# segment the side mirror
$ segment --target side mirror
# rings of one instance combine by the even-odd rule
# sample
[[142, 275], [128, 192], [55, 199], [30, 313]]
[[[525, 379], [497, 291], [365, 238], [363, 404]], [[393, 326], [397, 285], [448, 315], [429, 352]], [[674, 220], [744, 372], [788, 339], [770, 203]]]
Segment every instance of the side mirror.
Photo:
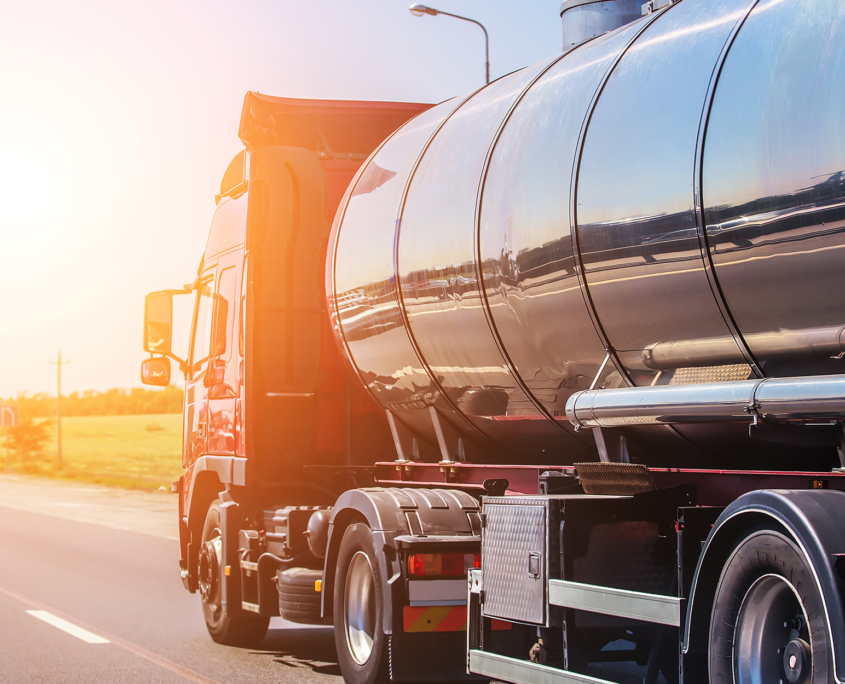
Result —
[[151, 354], [169, 357], [177, 362], [181, 370], [186, 370], [186, 361], [173, 352], [173, 338], [174, 296], [178, 299], [179, 308], [188, 300], [182, 299], [191, 295], [192, 291], [187, 285], [184, 289], [164, 290], [148, 294], [145, 299], [145, 307], [143, 349]]
[[208, 366], [205, 374], [203, 378], [203, 383], [206, 388], [219, 385], [223, 383], [225, 378], [225, 373], [226, 367], [218, 358], [211, 358], [208, 363]]
[[167, 291], [150, 293], [146, 296], [145, 305], [144, 344], [143, 345], [144, 351], [151, 353], [171, 356], [173, 317], [172, 312], [173, 306], [171, 293]]
[[170, 360], [165, 357], [154, 357], [143, 360], [141, 367], [141, 379], [143, 384], [158, 386], [167, 386], [170, 384], [171, 372]]

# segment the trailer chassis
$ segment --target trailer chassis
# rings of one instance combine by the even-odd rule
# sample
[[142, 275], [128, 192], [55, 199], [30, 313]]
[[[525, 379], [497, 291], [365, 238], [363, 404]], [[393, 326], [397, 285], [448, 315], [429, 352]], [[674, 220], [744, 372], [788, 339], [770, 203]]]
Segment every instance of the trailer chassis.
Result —
[[[845, 568], [845, 497], [839, 473], [783, 473], [783, 479], [806, 478], [801, 489], [750, 490], [725, 506], [696, 506], [694, 487], [677, 487], [634, 496], [538, 495], [483, 498], [482, 512], [482, 568], [469, 574], [468, 600], [467, 668], [470, 673], [519, 684], [604, 684], [602, 680], [585, 673], [587, 660], [613, 659], [590, 643], [589, 631], [600, 625], [626, 626], [651, 635], [644, 683], [653, 684], [662, 669], [671, 683], [702, 684], [708, 681], [709, 633], [714, 600], [735, 550], [756, 533], [777, 535], [800, 550], [812, 574], [810, 590], [821, 596], [824, 651], [815, 653], [817, 674], [825, 672], [823, 681], [842, 683], [845, 630], [843, 615], [843, 572]], [[562, 656], [558, 662], [536, 662], [502, 655], [490, 647], [490, 621], [496, 617], [535, 626], [540, 634], [557, 635]], [[625, 557], [626, 547], [618, 541], [640, 528], [639, 548], [652, 547], [651, 559]], [[785, 659], [782, 684], [810, 681], [805, 670], [790, 670]], [[600, 527], [603, 544], [590, 548], [589, 540]], [[749, 477], [751, 473], [736, 473], [733, 484]], [[660, 544], [664, 553], [673, 545], [672, 558], [660, 557]], [[677, 673], [672, 674], [673, 652], [677, 654]], [[602, 566], [616, 554], [615, 567]], [[830, 489], [813, 489], [822, 481]], [[496, 561], [507, 556], [507, 565]], [[732, 473], [721, 474], [727, 482]]]

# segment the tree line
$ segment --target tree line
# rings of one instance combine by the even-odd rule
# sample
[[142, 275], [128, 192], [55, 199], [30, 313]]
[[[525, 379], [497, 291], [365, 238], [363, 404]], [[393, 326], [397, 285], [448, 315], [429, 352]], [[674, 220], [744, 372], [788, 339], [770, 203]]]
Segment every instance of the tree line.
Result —
[[[182, 413], [183, 389], [172, 385], [160, 390], [153, 390], [141, 388], [124, 389], [116, 388], [100, 392], [95, 391], [73, 392], [62, 396], [62, 416], [128, 415]], [[56, 416], [56, 396], [44, 393], [30, 394], [22, 393], [1, 402], [17, 404], [20, 419], [43, 418], [51, 418]]]

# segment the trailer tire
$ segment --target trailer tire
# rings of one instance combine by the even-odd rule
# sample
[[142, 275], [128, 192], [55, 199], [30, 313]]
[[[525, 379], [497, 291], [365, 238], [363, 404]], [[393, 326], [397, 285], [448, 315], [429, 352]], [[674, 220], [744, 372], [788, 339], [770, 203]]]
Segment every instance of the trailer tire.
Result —
[[198, 564], [198, 580], [203, 612], [208, 632], [214, 641], [221, 644], [233, 646], [255, 646], [263, 640], [268, 630], [270, 617], [240, 612], [234, 615], [224, 615], [222, 608], [222, 542], [220, 518], [219, 501], [214, 501], [209, 507], [203, 527]]
[[339, 548], [334, 587], [334, 631], [338, 662], [346, 684], [381, 684], [389, 681], [388, 664], [388, 639], [382, 628], [385, 605], [382, 581], [383, 573], [376, 553], [370, 528], [364, 523], [354, 523], [346, 529]]
[[292, 622], [304, 624], [321, 624], [321, 596], [315, 588], [315, 583], [322, 580], [322, 571], [317, 569], [303, 568], [293, 568], [277, 572], [277, 584], [279, 596], [279, 607], [281, 617]]
[[747, 537], [736, 547], [724, 567], [717, 588], [711, 616], [708, 660], [710, 684], [745, 684], [752, 681], [781, 681], [785, 684], [827, 684], [829, 671], [829, 641], [823, 601], [815, 581], [810, 563], [796, 544], [778, 531], [760, 530]]

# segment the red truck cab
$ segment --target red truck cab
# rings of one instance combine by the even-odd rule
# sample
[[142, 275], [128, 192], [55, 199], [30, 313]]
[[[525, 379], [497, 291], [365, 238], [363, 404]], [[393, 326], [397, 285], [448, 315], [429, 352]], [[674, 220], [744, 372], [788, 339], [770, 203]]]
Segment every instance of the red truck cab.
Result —
[[[245, 99], [238, 133], [245, 148], [235, 156], [224, 174], [206, 246], [194, 283], [181, 290], [167, 290], [147, 296], [144, 349], [152, 354], [142, 366], [142, 379], [147, 384], [168, 385], [172, 358], [185, 374], [183, 457], [184, 475], [178, 480], [182, 579], [190, 591], [202, 590], [201, 536], [209, 508], [222, 490], [236, 490], [241, 498], [281, 497], [288, 505], [330, 506], [340, 493], [354, 484], [355, 467], [364, 455], [392, 449], [387, 421], [366, 393], [352, 380], [332, 337], [324, 284], [325, 262], [332, 223], [338, 205], [361, 164], [387, 136], [429, 105], [399, 103], [305, 100], [271, 97], [250, 92]], [[194, 298], [188, 358], [180, 358], [171, 350], [173, 296]]]

